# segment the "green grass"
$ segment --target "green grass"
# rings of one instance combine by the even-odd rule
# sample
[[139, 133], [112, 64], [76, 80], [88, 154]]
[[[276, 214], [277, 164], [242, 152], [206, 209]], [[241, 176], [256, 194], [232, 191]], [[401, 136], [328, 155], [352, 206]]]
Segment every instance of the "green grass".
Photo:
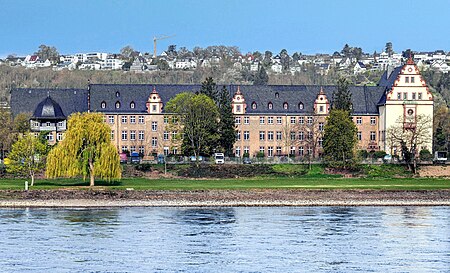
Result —
[[[95, 181], [98, 188], [116, 189], [123, 190], [127, 188], [132, 188], [136, 190], [204, 190], [219, 189], [230, 190], [253, 189], [358, 189], [408, 190], [427, 190], [450, 189], [450, 180], [446, 179], [428, 178], [385, 178], [381, 177], [371, 178], [352, 178], [290, 177], [269, 177], [263, 178], [238, 179], [196, 180], [188, 179], [159, 179], [127, 178], [117, 182]], [[58, 179], [56, 180], [37, 180], [32, 190], [45, 189], [58, 189], [67, 188], [84, 190], [88, 188], [88, 181], [84, 182], [80, 179]], [[0, 179], [0, 190], [19, 190], [24, 188], [24, 183], [25, 179]]]

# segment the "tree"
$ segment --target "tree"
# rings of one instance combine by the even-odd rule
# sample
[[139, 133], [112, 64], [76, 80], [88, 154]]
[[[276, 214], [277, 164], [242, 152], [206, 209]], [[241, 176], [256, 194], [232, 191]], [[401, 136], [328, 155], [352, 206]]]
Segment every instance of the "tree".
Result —
[[109, 180], [121, 178], [121, 171], [119, 155], [117, 150], [110, 140], [110, 134], [111, 130], [109, 126], [103, 122], [103, 116], [99, 113], [75, 113], [70, 116], [68, 122], [68, 129], [63, 140], [54, 148], [50, 151], [47, 161], [47, 177], [51, 178], [62, 177], [73, 177], [81, 174], [85, 178], [90, 176], [90, 186], [94, 186], [95, 176], [99, 176], [103, 179]]
[[14, 137], [13, 132], [13, 125], [10, 112], [5, 109], [1, 108], [0, 109], [0, 125], [1, 123], [0, 130], [0, 159], [4, 158], [5, 151], [8, 151], [11, 145], [12, 141]]
[[130, 45], [126, 45], [128, 46], [123, 47], [120, 51], [121, 54], [124, 58], [129, 60], [131, 57], [134, 51], [134, 50]]
[[433, 141], [434, 145], [434, 149], [432, 150], [439, 151], [448, 151], [450, 134], [450, 114], [447, 105], [442, 105], [435, 110], [433, 121], [434, 135], [433, 133], [434, 139]]
[[30, 134], [26, 134], [26, 135], [19, 138], [12, 146], [11, 152], [9, 153], [8, 157], [11, 161], [11, 163], [7, 165], [7, 171], [13, 173], [20, 173], [29, 175], [31, 178], [31, 186], [34, 186], [35, 177], [36, 173], [43, 169], [45, 166], [45, 157], [47, 148], [46, 145], [39, 141], [39, 139]]
[[332, 103], [333, 109], [343, 110], [346, 111], [350, 113], [352, 106], [351, 97], [351, 93], [349, 89], [350, 82], [346, 79], [346, 78], [342, 77], [338, 79], [337, 88], [337, 92], [333, 92], [332, 97]]
[[393, 48], [392, 42], [387, 42], [385, 46], [385, 53], [387, 53], [389, 57], [394, 53]]
[[417, 160], [417, 156], [421, 148], [432, 141], [432, 122], [431, 117], [419, 114], [415, 117], [408, 118], [400, 117], [397, 119], [396, 124], [387, 129], [387, 137], [392, 150], [394, 147], [401, 148], [403, 160], [404, 160], [410, 170], [414, 173], [416, 172]]
[[266, 67], [267, 66], [271, 63], [273, 54], [271, 51], [265, 51], [264, 56], [263, 63]]
[[219, 111], [219, 116], [220, 118], [218, 126], [219, 141], [219, 145], [226, 155], [231, 155], [233, 152], [233, 146], [236, 140], [235, 121], [232, 111], [230, 94], [224, 85], [219, 94], [219, 101], [218, 105]]
[[182, 148], [185, 154], [192, 151], [197, 160], [196, 161], [197, 167], [199, 163], [198, 157], [202, 154], [210, 154], [214, 148], [219, 138], [217, 131], [217, 126], [219, 118], [219, 113], [216, 105], [211, 98], [204, 94], [195, 94], [184, 92], [177, 95], [168, 102], [166, 106], [166, 111], [175, 114], [177, 119], [177, 124], [174, 124], [184, 135]]
[[256, 85], [267, 85], [269, 78], [267, 73], [264, 67], [262, 66], [260, 66], [260, 67], [257, 74], [255, 75], [253, 84]]
[[15, 116], [13, 123], [15, 133], [24, 134], [30, 131], [30, 123], [31, 113], [20, 113]]
[[218, 92], [216, 84], [214, 81], [215, 80], [211, 77], [207, 77], [202, 83], [202, 86], [200, 90], [200, 94], [204, 94], [210, 98], [215, 102], [217, 101], [218, 96]]
[[345, 57], [349, 57], [351, 53], [351, 47], [347, 44], [346, 43], [341, 51], [341, 54]]
[[336, 166], [345, 168], [349, 167], [355, 157], [354, 152], [357, 141], [357, 129], [350, 117], [349, 112], [341, 109], [332, 109], [325, 125], [324, 130], [323, 146], [325, 159], [328, 161], [331, 166]]
[[282, 49], [280, 52], [281, 64], [283, 68], [283, 70], [289, 69], [290, 57], [286, 49]]
[[53, 59], [54, 60], [58, 58], [59, 56], [59, 54], [57, 50], [54, 46], [40, 45], [39, 48], [40, 49], [36, 52], [34, 53], [40, 58], [38, 59], [44, 60], [44, 61], [48, 59], [51, 60]]

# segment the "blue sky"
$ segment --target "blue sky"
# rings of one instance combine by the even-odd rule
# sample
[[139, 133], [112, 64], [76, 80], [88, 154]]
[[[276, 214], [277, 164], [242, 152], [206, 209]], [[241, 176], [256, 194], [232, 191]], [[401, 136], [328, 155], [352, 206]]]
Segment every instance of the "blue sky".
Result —
[[341, 50], [345, 43], [361, 47], [367, 52], [381, 51], [387, 41], [391, 41], [396, 52], [409, 48], [416, 50], [433, 50], [437, 49], [450, 50], [450, 0], [430, 0], [426, 1], [410, 0], [255, 0], [160, 0], [78, 0], [0, 0], [0, 58], [12, 53], [22, 55], [36, 51], [40, 44], [56, 46], [60, 53], [72, 53], [92, 51], [117, 52], [125, 45], [130, 45], [137, 50], [151, 53], [153, 49], [152, 37], [160, 35], [177, 35], [171, 38], [158, 42], [158, 53], [165, 49], [170, 44], [176, 44], [178, 48], [184, 46], [191, 49], [195, 46], [205, 47], [209, 45], [234, 45], [239, 47], [242, 52], [270, 50], [277, 53], [285, 47], [290, 54], [296, 51], [306, 54], [322, 52], [327, 53]]

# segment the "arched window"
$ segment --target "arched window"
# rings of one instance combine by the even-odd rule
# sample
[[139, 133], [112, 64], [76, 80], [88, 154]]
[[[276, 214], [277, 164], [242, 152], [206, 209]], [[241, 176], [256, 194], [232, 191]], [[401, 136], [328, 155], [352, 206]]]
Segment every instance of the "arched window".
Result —
[[115, 104], [115, 108], [118, 109], [119, 109], [121, 105], [119, 101], [118, 100]]
[[273, 109], [273, 105], [272, 102], [269, 102], [268, 105], [268, 109], [271, 109], [269, 110]]
[[275, 94], [275, 98], [279, 98], [279, 93], [277, 91]]
[[135, 108], [135, 104], [133, 100], [130, 104], [130, 108], [133, 109]]
[[287, 102], [284, 102], [283, 105], [283, 109], [288, 110], [289, 106]]
[[117, 91], [115, 95], [117, 96], [115, 97], [120, 97], [120, 93], [118, 92]]
[[251, 107], [253, 109], [257, 109], [257, 103], [256, 102], [252, 102]]
[[298, 109], [301, 110], [305, 109], [304, 108], [304, 106], [302, 102], [301, 101], [298, 105]]
[[106, 103], [107, 102], [103, 101], [101, 103], [101, 108], [104, 109], [106, 108]]

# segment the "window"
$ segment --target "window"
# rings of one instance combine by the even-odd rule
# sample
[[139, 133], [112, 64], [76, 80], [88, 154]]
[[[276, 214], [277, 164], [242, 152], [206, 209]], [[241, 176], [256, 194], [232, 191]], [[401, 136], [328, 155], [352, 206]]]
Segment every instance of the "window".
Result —
[[322, 148], [323, 146], [323, 138], [319, 138], [318, 141], [318, 146]]
[[136, 131], [135, 130], [131, 130], [130, 133], [130, 140], [136, 140]]
[[244, 118], [244, 124], [248, 125], [249, 123], [249, 117], [247, 116], [245, 117]]
[[268, 104], [268, 108], [269, 110], [273, 109], [273, 105], [270, 101]]
[[376, 117], [371, 117], [370, 120], [370, 124], [372, 125], [376, 125]]
[[135, 103], [133, 102], [130, 103], [130, 108], [133, 109], [135, 108]]
[[138, 123], [140, 124], [144, 124], [144, 116], [138, 116]]
[[291, 117], [290, 119], [290, 123], [293, 124], [297, 123], [296, 122], [296, 118], [295, 117]]
[[295, 140], [296, 138], [296, 133], [293, 131], [291, 131], [290, 134], [290, 138], [291, 140]]
[[313, 138], [313, 132], [309, 131], [307, 134], [307, 138], [308, 140], [312, 140]]
[[259, 139], [260, 141], [264, 141], [265, 139], [265, 131], [260, 131], [259, 134]]
[[277, 91], [275, 94], [275, 98], [279, 98], [279, 93]]
[[422, 93], [420, 93], [422, 92], [418, 93], [418, 100], [422, 100]]
[[302, 141], [304, 140], [304, 133], [302, 130], [301, 132], [299, 132], [298, 138], [301, 142]]
[[128, 151], [128, 147], [126, 146], [122, 146], [121, 148], [122, 152], [124, 152]]
[[177, 131], [172, 131], [172, 138], [173, 140], [177, 138]]
[[145, 152], [144, 146], [140, 146], [138, 147], [139, 151], [139, 154], [144, 155], [144, 151]]
[[241, 122], [241, 117], [236, 117], [235, 120], [235, 124], [240, 124]]
[[248, 146], [244, 146], [243, 152], [245, 152], [243, 154], [245, 155], [249, 155], [249, 152], [250, 150]]
[[277, 141], [281, 141], [282, 139], [282, 132], [281, 131], [277, 131], [276, 134], [276, 139]]
[[130, 146], [130, 152], [135, 152], [136, 150], [136, 146], [132, 145], [134, 146]]
[[399, 92], [397, 94], [397, 100], [401, 100], [401, 94], [403, 93]]
[[172, 151], [172, 152], [174, 155], [178, 154], [178, 148], [176, 147], [174, 147]]
[[360, 131], [357, 132], [357, 137], [358, 141], [361, 141], [362, 139], [362, 132]]
[[157, 137], [152, 137], [152, 139], [151, 144], [153, 148], [157, 147]]
[[170, 148], [168, 147], [164, 147], [163, 149], [164, 151], [164, 155], [167, 156], [169, 155]]
[[282, 117], [277, 117], [277, 124], [282, 124]]
[[50, 127], [51, 125], [51, 123], [50, 122], [46, 122], [46, 127]]
[[57, 140], [60, 141], [62, 140], [63, 136], [63, 134], [61, 133], [57, 133]]
[[299, 124], [303, 125], [304, 123], [304, 117], [299, 117]]
[[282, 150], [281, 146], [277, 146], [276, 149], [276, 153], [279, 157], [281, 154], [281, 150]]
[[375, 131], [371, 131], [370, 134], [370, 140], [372, 141], [376, 141], [376, 132]]
[[416, 93], [414, 93], [416, 92], [412, 93], [412, 100], [416, 100]]
[[256, 102], [252, 102], [251, 107], [253, 109], [257, 109], [257, 103]]
[[165, 141], [169, 140], [169, 133], [166, 131], [164, 131], [163, 134], [163, 140]]
[[409, 76], [405, 77], [405, 83], [409, 83], [409, 77], [407, 77]]
[[260, 124], [265, 124], [265, 118], [264, 117], [260, 117]]
[[308, 125], [312, 125], [313, 121], [313, 118], [311, 117], [307, 117], [307, 123]]
[[128, 136], [127, 131], [122, 131], [121, 134], [122, 139], [121, 137], [122, 140], [127, 140], [127, 134]]
[[356, 124], [361, 125], [362, 123], [362, 117], [357, 117], [356, 120]]
[[268, 117], [268, 124], [273, 124], [273, 117]]
[[244, 131], [244, 140], [249, 140], [249, 135], [250, 137], [249, 131]]
[[235, 155], [236, 157], [240, 157], [241, 151], [240, 147], [236, 147], [235, 151]]
[[324, 107], [323, 106], [319, 106], [319, 112], [324, 112]]
[[299, 156], [303, 156], [304, 154], [304, 148], [305, 147], [301, 146], [299, 148], [299, 154], [298, 152]]
[[269, 141], [273, 141], [274, 137], [274, 132], [272, 131], [268, 131], [267, 136], [267, 138]]
[[298, 109], [301, 110], [305, 109], [304, 108], [304, 106], [302, 102], [301, 101], [298, 105]]
[[151, 125], [152, 131], [157, 131], [157, 121], [152, 121]]
[[120, 97], [120, 93], [118, 92], [116, 92], [116, 97]]
[[404, 92], [403, 95], [403, 100], [407, 100], [407, 92]]
[[287, 102], [284, 102], [283, 105], [283, 109], [288, 110], [289, 106]]
[[127, 116], [121, 116], [121, 122], [122, 124], [126, 124], [127, 122]]
[[415, 83], [415, 78], [413, 77], [411, 77], [410, 80], [411, 83]]
[[136, 122], [136, 117], [134, 116], [130, 116], [130, 124], [135, 124]]
[[241, 131], [237, 131], [236, 134], [236, 140], [239, 141], [241, 140]]
[[140, 140], [144, 140], [144, 131], [142, 130], [141, 129], [138, 133], [138, 139]]
[[166, 116], [164, 116], [164, 117], [163, 121], [164, 119], [164, 124], [168, 124], [168, 121], [170, 119]]
[[268, 152], [267, 156], [269, 157], [273, 157], [273, 147], [271, 146], [268, 147]]
[[111, 130], [110, 137], [111, 140], [114, 140], [114, 130]]
[[309, 155], [313, 154], [312, 153], [312, 149], [313, 151], [312, 147], [308, 146], [307, 149], [308, 156]]
[[57, 126], [60, 127], [58, 128], [63, 127], [63, 122], [61, 121], [57, 123]]
[[324, 124], [325, 123], [321, 122], [319, 124], [319, 131], [322, 132], [324, 131]]
[[116, 109], [119, 109], [121, 105], [119, 101], [117, 101], [115, 105]]
[[236, 110], [237, 112], [241, 112], [241, 106], [240, 105], [236, 105]]
[[264, 146], [260, 146], [259, 149], [259, 153], [265, 154], [265, 147]]
[[291, 146], [290, 149], [290, 154], [291, 156], [295, 156], [296, 151], [295, 146]]
[[102, 102], [101, 103], [101, 108], [104, 109], [106, 108], [106, 102], [104, 101]]
[[152, 105], [152, 112], [157, 112], [157, 106], [156, 105]]

